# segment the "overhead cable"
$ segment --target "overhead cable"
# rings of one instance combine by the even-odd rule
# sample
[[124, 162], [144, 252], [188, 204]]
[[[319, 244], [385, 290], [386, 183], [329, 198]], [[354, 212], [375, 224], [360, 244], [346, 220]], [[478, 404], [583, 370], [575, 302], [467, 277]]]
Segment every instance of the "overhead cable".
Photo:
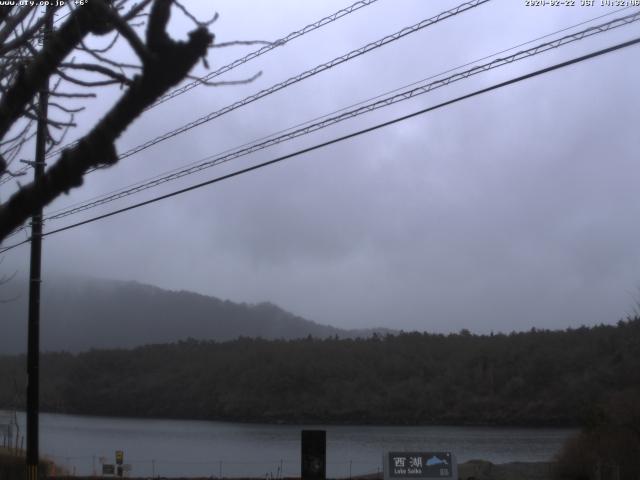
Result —
[[[126, 151], [118, 156], [118, 160], [124, 159], [161, 142], [176, 136], [230, 112], [274, 93], [317, 74], [353, 59], [392, 42], [411, 34], [488, 2], [492, 0], [473, 0], [461, 4], [456, 7], [442, 12], [435, 16], [428, 18], [394, 33], [331, 60], [258, 92], [223, 108], [206, 115]], [[66, 148], [74, 146], [71, 144], [49, 153], [50, 156], [59, 153]], [[93, 168], [87, 172], [88, 174], [99, 169]]]
[[[625, 7], [618, 10], [606, 13], [530, 40], [455, 67], [451, 68], [439, 73], [392, 90], [341, 108], [330, 113], [322, 115], [287, 128], [245, 143], [241, 145], [228, 149], [215, 155], [219, 156], [247, 146], [255, 144], [261, 141], [269, 139], [281, 134], [329, 117], [388, 95], [402, 91], [404, 89], [415, 86], [421, 83], [458, 70], [460, 69], [516, 49], [532, 43], [592, 22], [601, 18], [612, 15], [631, 8], [632, 7]], [[106, 193], [83, 200], [49, 212], [50, 215], [70, 209], [77, 206], [86, 204], [98, 199], [104, 198], [125, 190], [180, 171], [198, 164], [214, 157], [213, 155], [186, 165], [158, 174], [153, 177], [141, 180], [133, 184], [110, 191]]]
[[296, 129], [281, 135], [270, 137], [265, 140], [249, 144], [233, 150], [207, 157], [196, 164], [130, 187], [85, 203], [44, 216], [46, 221], [58, 219], [114, 201], [223, 163], [242, 157], [263, 149], [322, 129], [341, 122], [418, 96], [489, 70], [507, 65], [583, 39], [640, 20], [640, 11], [633, 14], [559, 38], [507, 56], [499, 58], [452, 75], [442, 79], [420, 84], [410, 89], [396, 93], [375, 101]]
[[[482, 94], [492, 91], [563, 68], [640, 43], [640, 37], [637, 38], [547, 67], [475, 91], [418, 111], [327, 141], [284, 155], [268, 161], [221, 176], [142, 202], [47, 232], [42, 236], [48, 236], [68, 230], [122, 213], [213, 184], [256, 170], [350, 139], [427, 113]], [[22, 242], [12, 245], [0, 250], [0, 254], [31, 241], [28, 239]]]
[[119, 160], [126, 158], [168, 139], [176, 136], [228, 113], [318, 74], [409, 35], [447, 19], [491, 1], [492, 0], [472, 0], [440, 13], [394, 33], [331, 60], [258, 92], [221, 109], [210, 113], [126, 151], [118, 156]]
[[[161, 96], [151, 105], [145, 109], [145, 111], [153, 108], [194, 88], [218, 76], [228, 72], [239, 66], [244, 64], [276, 48], [284, 45], [299, 37], [316, 30], [360, 9], [370, 5], [379, 0], [360, 0], [351, 5], [293, 32], [285, 36], [225, 65], [210, 73]], [[78, 143], [76, 140], [47, 154], [47, 158], [58, 154], [63, 150], [73, 146]]]
[[156, 106], [180, 95], [214, 78], [231, 70], [236, 67], [254, 59], [301, 36], [320, 28], [362, 8], [368, 6], [378, 0], [361, 0], [349, 6], [291, 33], [240, 58], [196, 80], [178, 88], [162, 96], [146, 109], [150, 109]]

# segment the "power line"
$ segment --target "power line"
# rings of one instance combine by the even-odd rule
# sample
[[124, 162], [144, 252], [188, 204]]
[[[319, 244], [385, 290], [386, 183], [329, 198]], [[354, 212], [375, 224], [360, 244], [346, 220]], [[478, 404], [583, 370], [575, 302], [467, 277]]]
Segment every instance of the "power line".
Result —
[[[325, 127], [354, 116], [426, 93], [424, 85], [416, 88], [414, 92], [404, 92], [393, 99], [384, 99], [376, 105], [368, 105], [357, 111], [348, 112], [343, 116], [329, 119], [304, 129], [300, 129], [277, 138], [272, 138], [279, 133], [285, 132], [310, 123], [317, 119], [311, 120], [268, 136], [246, 143], [235, 149], [230, 149], [215, 156], [211, 156], [191, 164], [195, 166], [175, 170], [132, 185], [70, 206], [53, 212], [45, 220], [57, 219], [111, 202], [167, 182], [239, 157]], [[433, 89], [491, 68], [495, 68], [511, 61], [523, 59], [525, 54], [531, 56], [561, 45], [640, 20], [640, 11], [633, 14], [613, 20], [537, 46], [502, 59], [497, 59], [492, 62], [455, 75], [447, 79], [437, 81], [428, 86]], [[393, 93], [477, 62], [533, 42], [570, 29], [614, 13], [618, 13], [630, 7], [626, 7], [591, 19], [484, 57], [397, 89], [386, 93]], [[318, 118], [322, 119], [366, 102], [364, 101]], [[27, 227], [21, 227], [5, 238], [10, 238]], [[383, 94], [373, 98], [375, 100], [387, 94]], [[266, 142], [258, 143], [265, 138]]]
[[290, 33], [284, 37], [272, 43], [250, 53], [243, 57], [238, 59], [227, 65], [198, 79], [172, 91], [162, 96], [153, 104], [146, 109], [154, 108], [154, 107], [186, 92], [205, 82], [231, 70], [236, 67], [262, 55], [297, 38], [335, 21], [353, 12], [370, 5], [378, 0], [362, 0], [321, 19], [298, 30]]
[[31, 167], [29, 166], [25, 166], [20, 169], [12, 174], [13, 175], [7, 174], [2, 178], [0, 180], [0, 186], [6, 183], [15, 177], [24, 175]]
[[428, 83], [419, 85], [409, 90], [398, 93], [340, 114], [294, 130], [278, 136], [272, 136], [263, 141], [251, 143], [242, 147], [209, 157], [192, 166], [175, 171], [170, 174], [152, 179], [118, 191], [93, 201], [88, 202], [50, 214], [44, 220], [55, 220], [117, 200], [200, 171], [250, 154], [263, 149], [319, 130], [357, 116], [407, 100], [483, 72], [519, 61], [600, 33], [640, 20], [640, 11], [633, 14], [562, 37], [515, 53], [509, 56], [495, 59], [489, 62], [455, 74], [445, 78]]
[[[419, 31], [461, 13], [479, 6], [491, 0], [472, 0], [427, 19], [370, 43], [331, 60], [274, 85], [227, 106], [219, 110], [215, 111], [139, 145], [119, 155], [118, 160], [126, 158], [157, 144], [201, 125], [230, 112], [318, 74], [406, 36]], [[89, 173], [97, 169], [93, 168]]]
[[[218, 153], [217, 157], [274, 137], [278, 135], [309, 124], [372, 101], [424, 82], [455, 71], [478, 62], [494, 57], [532, 43], [603, 18], [627, 10], [632, 7], [625, 7], [564, 28], [485, 56], [422, 79], [392, 90], [347, 106], [334, 111], [281, 130]], [[50, 212], [50, 218], [60, 212], [67, 211], [77, 206], [87, 205], [95, 200], [109, 198], [114, 194], [128, 190], [133, 187], [142, 185], [199, 164], [215, 156], [209, 156], [191, 163], [134, 183], [87, 199]], [[14, 234], [10, 234], [7, 238]]]
[[[318, 29], [362, 8], [370, 5], [379, 0], [360, 0], [353, 4], [289, 34], [279, 39], [225, 65], [212, 72], [170, 92], [160, 97], [151, 105], [144, 110], [147, 111], [208, 81], [256, 58], [278, 47], [283, 46], [293, 40]], [[59, 154], [63, 150], [79, 143], [75, 141], [48, 153], [47, 158]]]
[[[606, 48], [519, 76], [509, 80], [495, 84], [418, 111], [327, 141], [299, 150], [253, 166], [249, 167], [166, 194], [101, 215], [47, 232], [43, 236], [52, 235], [144, 206], [241, 175], [268, 166], [365, 134], [456, 103], [498, 89], [600, 56], [640, 43], [640, 37]], [[23, 244], [28, 243], [31, 239], [3, 248], [0, 253], [6, 252]]]
[[[256, 151], [281, 142], [322, 128], [362, 113], [391, 104], [395, 101], [401, 101], [425, 92], [404, 92], [391, 101], [387, 98], [376, 106], [365, 106], [360, 113], [356, 112], [349, 112], [340, 118], [333, 118], [311, 126], [303, 132], [299, 130], [277, 138], [269, 138], [280, 132], [245, 144], [235, 151], [231, 149], [224, 152], [212, 161], [207, 161], [203, 163], [195, 162], [200, 164], [190, 168], [173, 170], [173, 174], [164, 177], [159, 176], [147, 181], [140, 182], [131, 187], [114, 191], [115, 195], [110, 193], [97, 197], [98, 201], [87, 201], [76, 204], [81, 206], [76, 208], [70, 207], [56, 211], [45, 220], [56, 219], [110, 202], [138, 192], [198, 171]], [[435, 82], [427, 87], [434, 89], [475, 73], [480, 73], [480, 69], [487, 69], [501, 66], [496, 62], [507, 63], [520, 58], [514, 57], [525, 55], [542, 53], [543, 49], [555, 48], [563, 44], [612, 29], [638, 20], [640, 12], [620, 18], [611, 21], [553, 41], [516, 54], [505, 59], [498, 59], [493, 62], [453, 76], [458, 78], [451, 78]], [[519, 47], [532, 42], [575, 27], [629, 8], [627, 7], [577, 24], [529, 41], [483, 58], [446, 71], [418, 82], [415, 82], [407, 86], [412, 86], [421, 82], [458, 69], [476, 62]], [[314, 121], [311, 120], [282, 131], [287, 131]], [[7, 237], [11, 237], [26, 227], [22, 227]], [[264, 139], [270, 139], [260, 144], [254, 143]], [[405, 86], [387, 93], [392, 93], [407, 87]], [[337, 113], [351, 107], [346, 107], [333, 113]], [[373, 98], [379, 98], [387, 94], [383, 94]], [[231, 151], [229, 155], [220, 156]], [[250, 145], [249, 149], [241, 148]], [[421, 85], [418, 90], [425, 89]], [[329, 114], [318, 118], [326, 118]], [[360, 102], [354, 105], [359, 105], [365, 102]], [[384, 101], [387, 105], [381, 105]]]

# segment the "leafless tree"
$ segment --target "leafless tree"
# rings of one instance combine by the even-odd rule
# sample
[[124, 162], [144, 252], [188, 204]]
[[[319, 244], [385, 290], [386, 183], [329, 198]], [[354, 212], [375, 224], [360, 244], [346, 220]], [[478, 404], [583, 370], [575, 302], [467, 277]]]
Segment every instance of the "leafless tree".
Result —
[[[50, 152], [63, 141], [66, 132], [75, 126], [74, 117], [86, 99], [95, 96], [97, 88], [109, 85], [121, 85], [122, 94], [101, 119], [97, 120], [87, 134], [48, 160], [49, 166], [40, 180], [23, 185], [0, 206], [0, 243], [36, 211], [63, 193], [81, 185], [86, 171], [115, 164], [118, 160], [114, 142], [138, 116], [168, 90], [186, 78], [200, 59], [206, 63], [207, 50], [213, 45], [213, 36], [208, 29], [213, 20], [201, 23], [177, 0], [141, 0], [136, 3], [130, 0], [72, 0], [56, 7], [22, 6], [0, 6], [0, 182], [21, 173], [18, 162], [24, 148], [34, 135], [39, 113], [37, 99], [38, 92], [48, 84], [50, 93], [46, 140]], [[172, 10], [187, 15], [195, 24], [186, 41], [173, 40], [166, 31]], [[117, 57], [114, 47], [119, 42], [126, 42], [135, 55], [136, 61], [128, 63]], [[42, 41], [44, 27], [56, 16], [57, 20], [46, 41]], [[104, 47], [95, 47], [95, 37], [103, 37]]]

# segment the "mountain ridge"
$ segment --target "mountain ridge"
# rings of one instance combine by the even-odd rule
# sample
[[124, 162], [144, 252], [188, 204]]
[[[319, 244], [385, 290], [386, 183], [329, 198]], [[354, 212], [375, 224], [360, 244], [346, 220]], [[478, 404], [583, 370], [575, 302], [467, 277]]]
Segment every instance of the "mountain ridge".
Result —
[[[77, 352], [102, 348], [131, 348], [148, 344], [168, 343], [191, 338], [202, 340], [227, 341], [242, 337], [273, 339], [292, 339], [310, 336], [321, 338], [334, 337], [367, 337], [374, 333], [389, 333], [389, 329], [348, 330], [318, 323], [294, 314], [270, 302], [250, 303], [239, 303], [185, 290], [169, 290], [141, 282], [84, 277], [61, 276], [44, 284], [42, 288], [41, 331], [41, 350]], [[0, 339], [0, 353], [7, 354], [25, 353], [26, 346], [27, 295], [23, 293], [16, 300], [0, 304], [0, 316], [5, 334]], [[2, 288], [3, 298], [12, 298], [20, 292], [27, 292], [25, 280], [16, 279]]]

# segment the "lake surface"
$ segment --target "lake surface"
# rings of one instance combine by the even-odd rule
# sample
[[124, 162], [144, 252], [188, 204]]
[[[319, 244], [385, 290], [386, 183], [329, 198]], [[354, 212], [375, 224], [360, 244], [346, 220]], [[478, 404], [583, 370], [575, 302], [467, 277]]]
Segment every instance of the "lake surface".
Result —
[[[327, 430], [327, 476], [342, 477], [379, 471], [383, 453], [390, 450], [429, 450], [454, 452], [459, 462], [475, 459], [483, 459], [498, 463], [514, 461], [549, 461], [574, 429], [547, 429], [478, 427], [432, 427], [285, 425], [245, 424], [219, 422], [114, 418], [50, 414], [40, 414], [40, 453], [77, 474], [91, 474], [93, 470], [100, 471], [100, 462], [114, 463], [115, 450], [124, 450], [124, 463], [132, 466], [132, 475], [193, 476], [250, 476], [257, 477], [300, 476], [300, 431], [305, 428], [318, 428]], [[26, 431], [24, 414], [18, 414], [22, 433]]]

